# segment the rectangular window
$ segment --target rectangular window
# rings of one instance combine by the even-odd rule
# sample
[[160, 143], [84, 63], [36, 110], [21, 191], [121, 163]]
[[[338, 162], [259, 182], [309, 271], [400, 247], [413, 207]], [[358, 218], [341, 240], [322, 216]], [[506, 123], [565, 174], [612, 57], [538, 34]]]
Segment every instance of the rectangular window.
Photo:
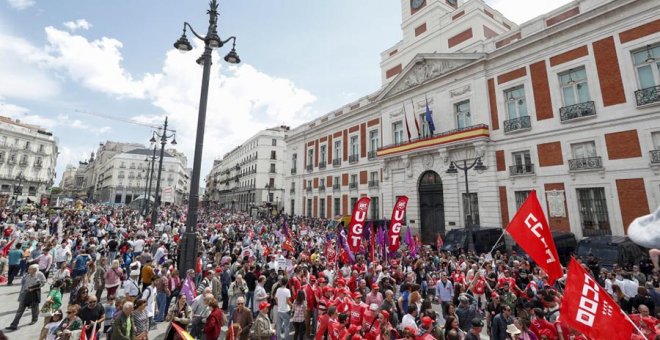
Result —
[[370, 181], [378, 181], [379, 179], [379, 175], [378, 177], [379, 173], [377, 171], [373, 171], [371, 172], [370, 173]]
[[306, 212], [307, 217], [312, 217], [312, 199], [308, 199], [307, 202], [307, 208]]
[[605, 193], [604, 188], [600, 187], [601, 188], [585, 188], [577, 189], [578, 204], [579, 208], [583, 235], [584, 237], [602, 235], [610, 235], [611, 233]]
[[30, 148], [30, 142], [28, 141], [26, 141], [25, 146], [25, 150], [29, 150]]
[[312, 180], [308, 180], [307, 182], [307, 186], [308, 190], [311, 190], [312, 186]]
[[468, 127], [472, 125], [471, 121], [470, 104], [468, 100], [454, 104], [454, 110], [456, 121], [456, 128], [461, 129]]
[[308, 167], [313, 166], [314, 162], [314, 151], [313, 149], [309, 149], [308, 151], [308, 155], [307, 164]]
[[357, 174], [351, 174], [350, 181], [350, 183], [357, 184], [357, 178], [358, 178]]
[[295, 201], [296, 200], [292, 199], [290, 201], [290, 215], [294, 216], [295, 214]]
[[592, 140], [587, 142], [584, 142], [571, 144], [571, 148], [573, 157], [573, 159], [582, 159], [594, 157], [597, 157], [597, 153], [596, 151], [595, 144]]
[[339, 198], [334, 198], [334, 203], [333, 207], [334, 211], [334, 216], [338, 216], [341, 215], [341, 199]]
[[358, 198], [351, 198], [350, 200], [350, 204], [349, 209], [351, 214], [353, 210], [354, 209], [355, 205], [357, 202]]
[[321, 218], [325, 218], [325, 213], [326, 209], [325, 204], [325, 200], [324, 198], [320, 198], [319, 201], [319, 213], [320, 211], [319, 217]]
[[372, 220], [376, 220], [379, 219], [379, 197], [371, 197], [370, 210], [370, 217]]
[[399, 122], [395, 122], [392, 124], [393, 138], [394, 144], [399, 144], [403, 143], [403, 125], [402, 121], [397, 121]]
[[271, 189], [272, 191], [274, 188], [274, 183], [275, 179], [273, 178], [269, 178], [269, 186]]
[[295, 190], [295, 182], [291, 182], [291, 186], [290, 184], [291, 189]]
[[276, 152], [277, 151], [273, 150], [272, 149], [270, 158], [271, 160], [275, 160], [277, 159], [276, 156]]
[[651, 134], [653, 146], [653, 150], [660, 150], [660, 131], [656, 132], [654, 132]]
[[325, 187], [325, 179], [323, 178], [321, 178], [319, 184], [320, 187]]
[[44, 145], [39, 145], [39, 152], [43, 153], [44, 151]]
[[378, 130], [371, 130], [369, 133], [369, 139], [370, 141], [369, 150], [373, 152], [376, 152], [379, 146], [379, 135]]
[[358, 152], [359, 148], [358, 136], [351, 136], [350, 139], [350, 143], [351, 151], [350, 155], [353, 156], [357, 156], [359, 151]]
[[465, 219], [465, 225], [467, 226], [471, 216], [472, 224], [477, 226], [480, 225], [479, 213], [478, 202], [478, 193], [469, 193], [470, 199], [470, 205], [467, 204], [467, 196], [465, 192], [462, 195], [463, 206]]
[[637, 74], [640, 89], [644, 89], [654, 87], [660, 84], [660, 59], [655, 56], [660, 57], [660, 44], [652, 47], [650, 46], [633, 53], [633, 59]]
[[270, 173], [276, 173], [276, 165], [274, 164], [270, 164]]
[[277, 146], [277, 139], [272, 139], [272, 146]]
[[525, 201], [529, 195], [531, 191], [527, 190], [522, 190], [524, 191], [515, 191], [516, 210], [517, 209], [518, 210]]
[[292, 168], [295, 169], [296, 169], [297, 161], [297, 153], [293, 153], [295, 154], [292, 154]]
[[334, 144], [334, 159], [341, 159], [342, 151], [341, 145], [341, 141], [335, 141]]
[[[431, 136], [430, 130], [426, 116], [425, 112], [418, 115], [418, 121], [420, 125], [420, 133], [421, 137], [425, 138]], [[433, 113], [431, 113], [431, 116], [433, 116]]]
[[511, 174], [524, 174], [533, 173], [533, 166], [531, 160], [530, 151], [521, 151], [519, 152], [513, 152], [512, 155], [513, 162], [513, 166]]
[[569, 106], [590, 101], [590, 98], [585, 67], [581, 67], [576, 69], [571, 69], [566, 72], [559, 74], [559, 78], [563, 102], [564, 106]]
[[518, 86], [504, 91], [505, 104], [507, 109], [508, 117], [509, 119], [513, 119], [525, 116], [529, 116], [528, 115], [525, 96], [524, 85]]
[[327, 146], [325, 145], [321, 145], [320, 148], [320, 152], [319, 157], [321, 162], [325, 162], [326, 161], [327, 153]]

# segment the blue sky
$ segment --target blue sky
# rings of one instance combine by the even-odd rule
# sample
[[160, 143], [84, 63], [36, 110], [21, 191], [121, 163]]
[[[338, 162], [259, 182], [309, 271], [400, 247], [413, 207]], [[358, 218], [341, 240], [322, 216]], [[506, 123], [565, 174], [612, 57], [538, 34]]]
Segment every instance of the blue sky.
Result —
[[[177, 131], [178, 148], [187, 154], [191, 166], [202, 70], [195, 62], [201, 53], [201, 46], [186, 54], [179, 54], [171, 45], [180, 36], [183, 22], [188, 20], [199, 33], [206, 31], [208, 1], [204, 0], [0, 0], [0, 103], [0, 114], [39, 124], [53, 131], [60, 141], [60, 155], [57, 166], [58, 182], [65, 166], [87, 157], [104, 140], [148, 143], [151, 129], [79, 113], [83, 111], [160, 125], [166, 114]], [[296, 126], [380, 88], [380, 53], [400, 40], [401, 2], [394, 0], [242, 0], [224, 1], [220, 0], [219, 34], [224, 38], [233, 35], [237, 37], [237, 50], [244, 63], [230, 67], [221, 58], [229, 51], [226, 47], [214, 54], [202, 176], [207, 173], [214, 158], [222, 155], [261, 129], [281, 124]], [[561, 0], [546, 4], [523, 0], [489, 0], [489, 4], [514, 21], [520, 23], [567, 3]]]

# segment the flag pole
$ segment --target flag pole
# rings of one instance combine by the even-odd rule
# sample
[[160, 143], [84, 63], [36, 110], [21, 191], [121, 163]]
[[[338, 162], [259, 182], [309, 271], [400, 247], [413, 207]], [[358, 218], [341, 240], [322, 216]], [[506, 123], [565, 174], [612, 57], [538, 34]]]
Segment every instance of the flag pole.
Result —
[[645, 340], [649, 340], [648, 339], [644, 333], [642, 331], [637, 324], [632, 321], [632, 319], [630, 319], [629, 315], [622, 311], [624, 315], [626, 318], [640, 334]]
[[[491, 256], [491, 258], [493, 258], [492, 253], [495, 249], [499, 243], [502, 238], [503, 238], [505, 234], [506, 228], [503, 228], [500, 236], [492, 247], [488, 254], [492, 255]], [[476, 272], [470, 283], [467, 287], [469, 288], [474, 283], [477, 278]], [[479, 268], [479, 272], [483, 268], [487, 261], [484, 261]], [[468, 237], [471, 237], [471, 235], [468, 235]]]

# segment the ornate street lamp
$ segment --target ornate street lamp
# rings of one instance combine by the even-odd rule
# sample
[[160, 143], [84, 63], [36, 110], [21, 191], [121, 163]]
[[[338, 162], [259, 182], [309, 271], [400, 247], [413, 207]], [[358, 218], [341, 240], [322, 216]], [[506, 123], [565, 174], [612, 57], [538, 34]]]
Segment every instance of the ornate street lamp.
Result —
[[174, 44], [175, 48], [182, 52], [191, 51], [192, 47], [186, 35], [186, 28], [190, 29], [193, 35], [205, 43], [204, 52], [198, 60], [203, 66], [203, 74], [197, 125], [192, 175], [191, 180], [185, 233], [180, 244], [179, 264], [180, 276], [184, 278], [187, 270], [195, 267], [197, 252], [197, 243], [196, 228], [198, 216], [199, 186], [207, 106], [212, 54], [213, 48], [220, 48], [232, 40], [232, 50], [223, 58], [229, 63], [236, 64], [241, 62], [235, 50], [236, 38], [232, 36], [223, 41], [217, 33], [218, 9], [218, 0], [210, 0], [208, 13], [209, 17], [209, 24], [206, 36], [199, 36], [187, 22], [184, 23], [183, 34]]
[[481, 157], [478, 157], [472, 161], [472, 163], [468, 165], [469, 158], [458, 161], [452, 161], [449, 167], [446, 171], [447, 174], [457, 174], [459, 170], [463, 171], [465, 178], [466, 206], [467, 210], [466, 215], [466, 224], [468, 244], [468, 251], [474, 252], [475, 250], [472, 234], [473, 222], [471, 207], [471, 201], [469, 189], [468, 170], [473, 169], [480, 173], [486, 170], [487, 168], [482, 162]]

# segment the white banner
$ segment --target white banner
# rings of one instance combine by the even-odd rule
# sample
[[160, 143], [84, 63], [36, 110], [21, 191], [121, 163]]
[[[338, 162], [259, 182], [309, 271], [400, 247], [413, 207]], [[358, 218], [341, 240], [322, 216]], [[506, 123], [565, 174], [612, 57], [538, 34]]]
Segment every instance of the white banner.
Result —
[[161, 197], [161, 201], [164, 202], [170, 203], [174, 203], [174, 191], [172, 187], [164, 187], [162, 190]]

